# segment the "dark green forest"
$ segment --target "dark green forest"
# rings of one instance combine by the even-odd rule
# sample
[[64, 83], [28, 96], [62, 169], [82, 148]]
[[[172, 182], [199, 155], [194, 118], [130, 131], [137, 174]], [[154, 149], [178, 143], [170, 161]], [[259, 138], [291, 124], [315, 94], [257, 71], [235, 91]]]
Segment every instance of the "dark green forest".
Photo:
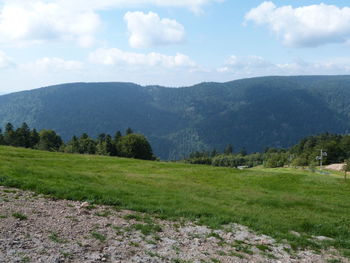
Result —
[[224, 83], [202, 83], [191, 87], [175, 88], [168, 88], [157, 86], [141, 86], [130, 83], [76, 83], [53, 86], [0, 96], [0, 124], [3, 128], [9, 121], [18, 127], [24, 122], [40, 130], [55, 130], [65, 142], [70, 141], [73, 135], [86, 133], [96, 139], [101, 133], [114, 134], [116, 130], [125, 130], [129, 127], [133, 127], [134, 131], [145, 135], [149, 140], [157, 157], [169, 160], [183, 159], [192, 152], [216, 149], [221, 153], [229, 143], [237, 149], [243, 148], [249, 153], [264, 152], [265, 148], [289, 148], [304, 137], [327, 132], [337, 134], [347, 134], [350, 130], [350, 76], [303, 76], [301, 77], [265, 77], [240, 80]]
[[322, 163], [324, 165], [335, 163], [349, 162], [350, 158], [350, 135], [341, 135], [325, 133], [319, 135], [309, 136], [301, 140], [295, 145], [287, 149], [267, 148], [262, 152], [260, 152], [249, 154], [243, 148], [236, 152], [234, 151], [234, 147], [230, 143], [222, 153], [215, 150], [209, 151], [197, 151], [192, 153], [186, 158], [183, 161], [187, 163], [196, 164], [201, 164], [228, 167], [252, 167], [262, 165], [269, 168], [273, 168], [287, 166], [297, 167], [302, 166], [316, 167]]
[[83, 133], [80, 137], [74, 135], [71, 140], [66, 143], [64, 143], [61, 137], [53, 130], [42, 130], [39, 132], [35, 129], [30, 129], [28, 125], [24, 123], [18, 128], [15, 129], [11, 123], [7, 123], [3, 134], [1, 129], [0, 132], [0, 145], [5, 145], [9, 146], [20, 147], [49, 151], [71, 153], [113, 156], [138, 159], [151, 160], [156, 160], [152, 148], [145, 136], [141, 134], [134, 134], [132, 129], [128, 128], [123, 136], [121, 132], [117, 131], [113, 137], [111, 135], [103, 133], [98, 135], [96, 139], [91, 138], [87, 133]]

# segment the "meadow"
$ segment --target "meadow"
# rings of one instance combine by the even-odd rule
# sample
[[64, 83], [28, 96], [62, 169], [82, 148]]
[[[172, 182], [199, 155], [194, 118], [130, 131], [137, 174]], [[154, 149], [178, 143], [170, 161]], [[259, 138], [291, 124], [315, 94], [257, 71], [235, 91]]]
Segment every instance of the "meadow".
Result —
[[[31, 190], [35, 192], [49, 195], [55, 198], [88, 201], [95, 204], [103, 204], [115, 206], [119, 209], [127, 209], [152, 214], [165, 219], [176, 220], [182, 219], [189, 220], [215, 228], [233, 222], [245, 225], [260, 233], [270, 235], [280, 241], [285, 239], [295, 248], [311, 247], [315, 250], [333, 246], [343, 251], [345, 255], [350, 255], [350, 180], [346, 181], [340, 174], [321, 175], [317, 173], [289, 168], [270, 169], [258, 168], [241, 170], [200, 165], [191, 165], [178, 163], [145, 161], [112, 157], [57, 153], [0, 146], [0, 185]], [[334, 239], [324, 242], [317, 242], [311, 236], [325, 236]], [[291, 233], [291, 231], [300, 232], [300, 236]]]

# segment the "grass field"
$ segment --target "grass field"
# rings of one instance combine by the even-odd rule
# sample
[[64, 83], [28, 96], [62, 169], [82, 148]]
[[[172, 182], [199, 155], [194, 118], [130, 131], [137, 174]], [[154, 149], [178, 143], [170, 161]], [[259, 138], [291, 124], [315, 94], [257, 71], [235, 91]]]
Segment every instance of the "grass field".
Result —
[[[252, 169], [241, 171], [235, 169], [173, 163], [144, 161], [106, 157], [45, 152], [0, 146], [0, 184], [3, 185], [27, 189], [65, 199], [84, 200], [100, 204], [106, 204], [148, 213], [154, 213], [164, 218], [176, 219], [181, 217], [214, 227], [231, 222], [239, 223], [250, 227], [256, 231], [273, 236], [278, 240], [286, 239], [296, 247], [310, 246], [314, 248], [331, 245], [341, 249], [346, 254], [350, 256], [350, 180], [346, 182], [340, 175], [322, 175], [294, 169]], [[335, 240], [322, 244], [318, 244], [310, 239], [311, 235], [331, 237]], [[303, 234], [298, 238], [289, 231], [296, 231]]]

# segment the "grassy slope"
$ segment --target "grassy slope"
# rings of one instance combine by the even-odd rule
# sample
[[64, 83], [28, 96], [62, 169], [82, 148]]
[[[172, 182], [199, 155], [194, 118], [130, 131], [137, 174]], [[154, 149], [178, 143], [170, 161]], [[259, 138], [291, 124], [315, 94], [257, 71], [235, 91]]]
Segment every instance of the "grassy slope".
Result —
[[298, 238], [288, 233], [291, 229], [309, 235], [322, 235], [335, 238], [333, 243], [336, 247], [350, 249], [350, 182], [346, 182], [339, 176], [327, 176], [290, 169], [255, 169], [240, 171], [232, 169], [171, 163], [153, 162], [94, 156], [53, 153], [7, 147], [0, 147], [0, 184], [28, 189], [62, 198], [78, 200], [87, 200], [99, 203], [114, 205], [129, 209], [151, 213], [156, 213], [168, 218], [186, 217], [192, 220], [196, 219], [203, 223], [214, 226], [224, 223], [235, 222], [249, 226], [256, 230], [273, 236], [279, 239], [286, 238], [293, 244], [300, 245], [310, 244], [305, 237]]

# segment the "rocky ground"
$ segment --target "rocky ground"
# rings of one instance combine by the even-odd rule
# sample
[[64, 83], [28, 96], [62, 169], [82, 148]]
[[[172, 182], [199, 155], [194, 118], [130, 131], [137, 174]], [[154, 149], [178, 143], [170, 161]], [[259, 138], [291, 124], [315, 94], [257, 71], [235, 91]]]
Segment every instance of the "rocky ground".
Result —
[[339, 256], [336, 251], [319, 252], [307, 251], [292, 251], [289, 245], [278, 243], [268, 236], [258, 235], [243, 226], [235, 224], [229, 225], [222, 230], [214, 230], [183, 221], [172, 222], [130, 211], [119, 211], [111, 207], [90, 205], [85, 203], [62, 200], [56, 200], [29, 192], [15, 189], [0, 187], [0, 262], [104, 262], [172, 262], [176, 263], [195, 262], [332, 262], [350, 262]]

